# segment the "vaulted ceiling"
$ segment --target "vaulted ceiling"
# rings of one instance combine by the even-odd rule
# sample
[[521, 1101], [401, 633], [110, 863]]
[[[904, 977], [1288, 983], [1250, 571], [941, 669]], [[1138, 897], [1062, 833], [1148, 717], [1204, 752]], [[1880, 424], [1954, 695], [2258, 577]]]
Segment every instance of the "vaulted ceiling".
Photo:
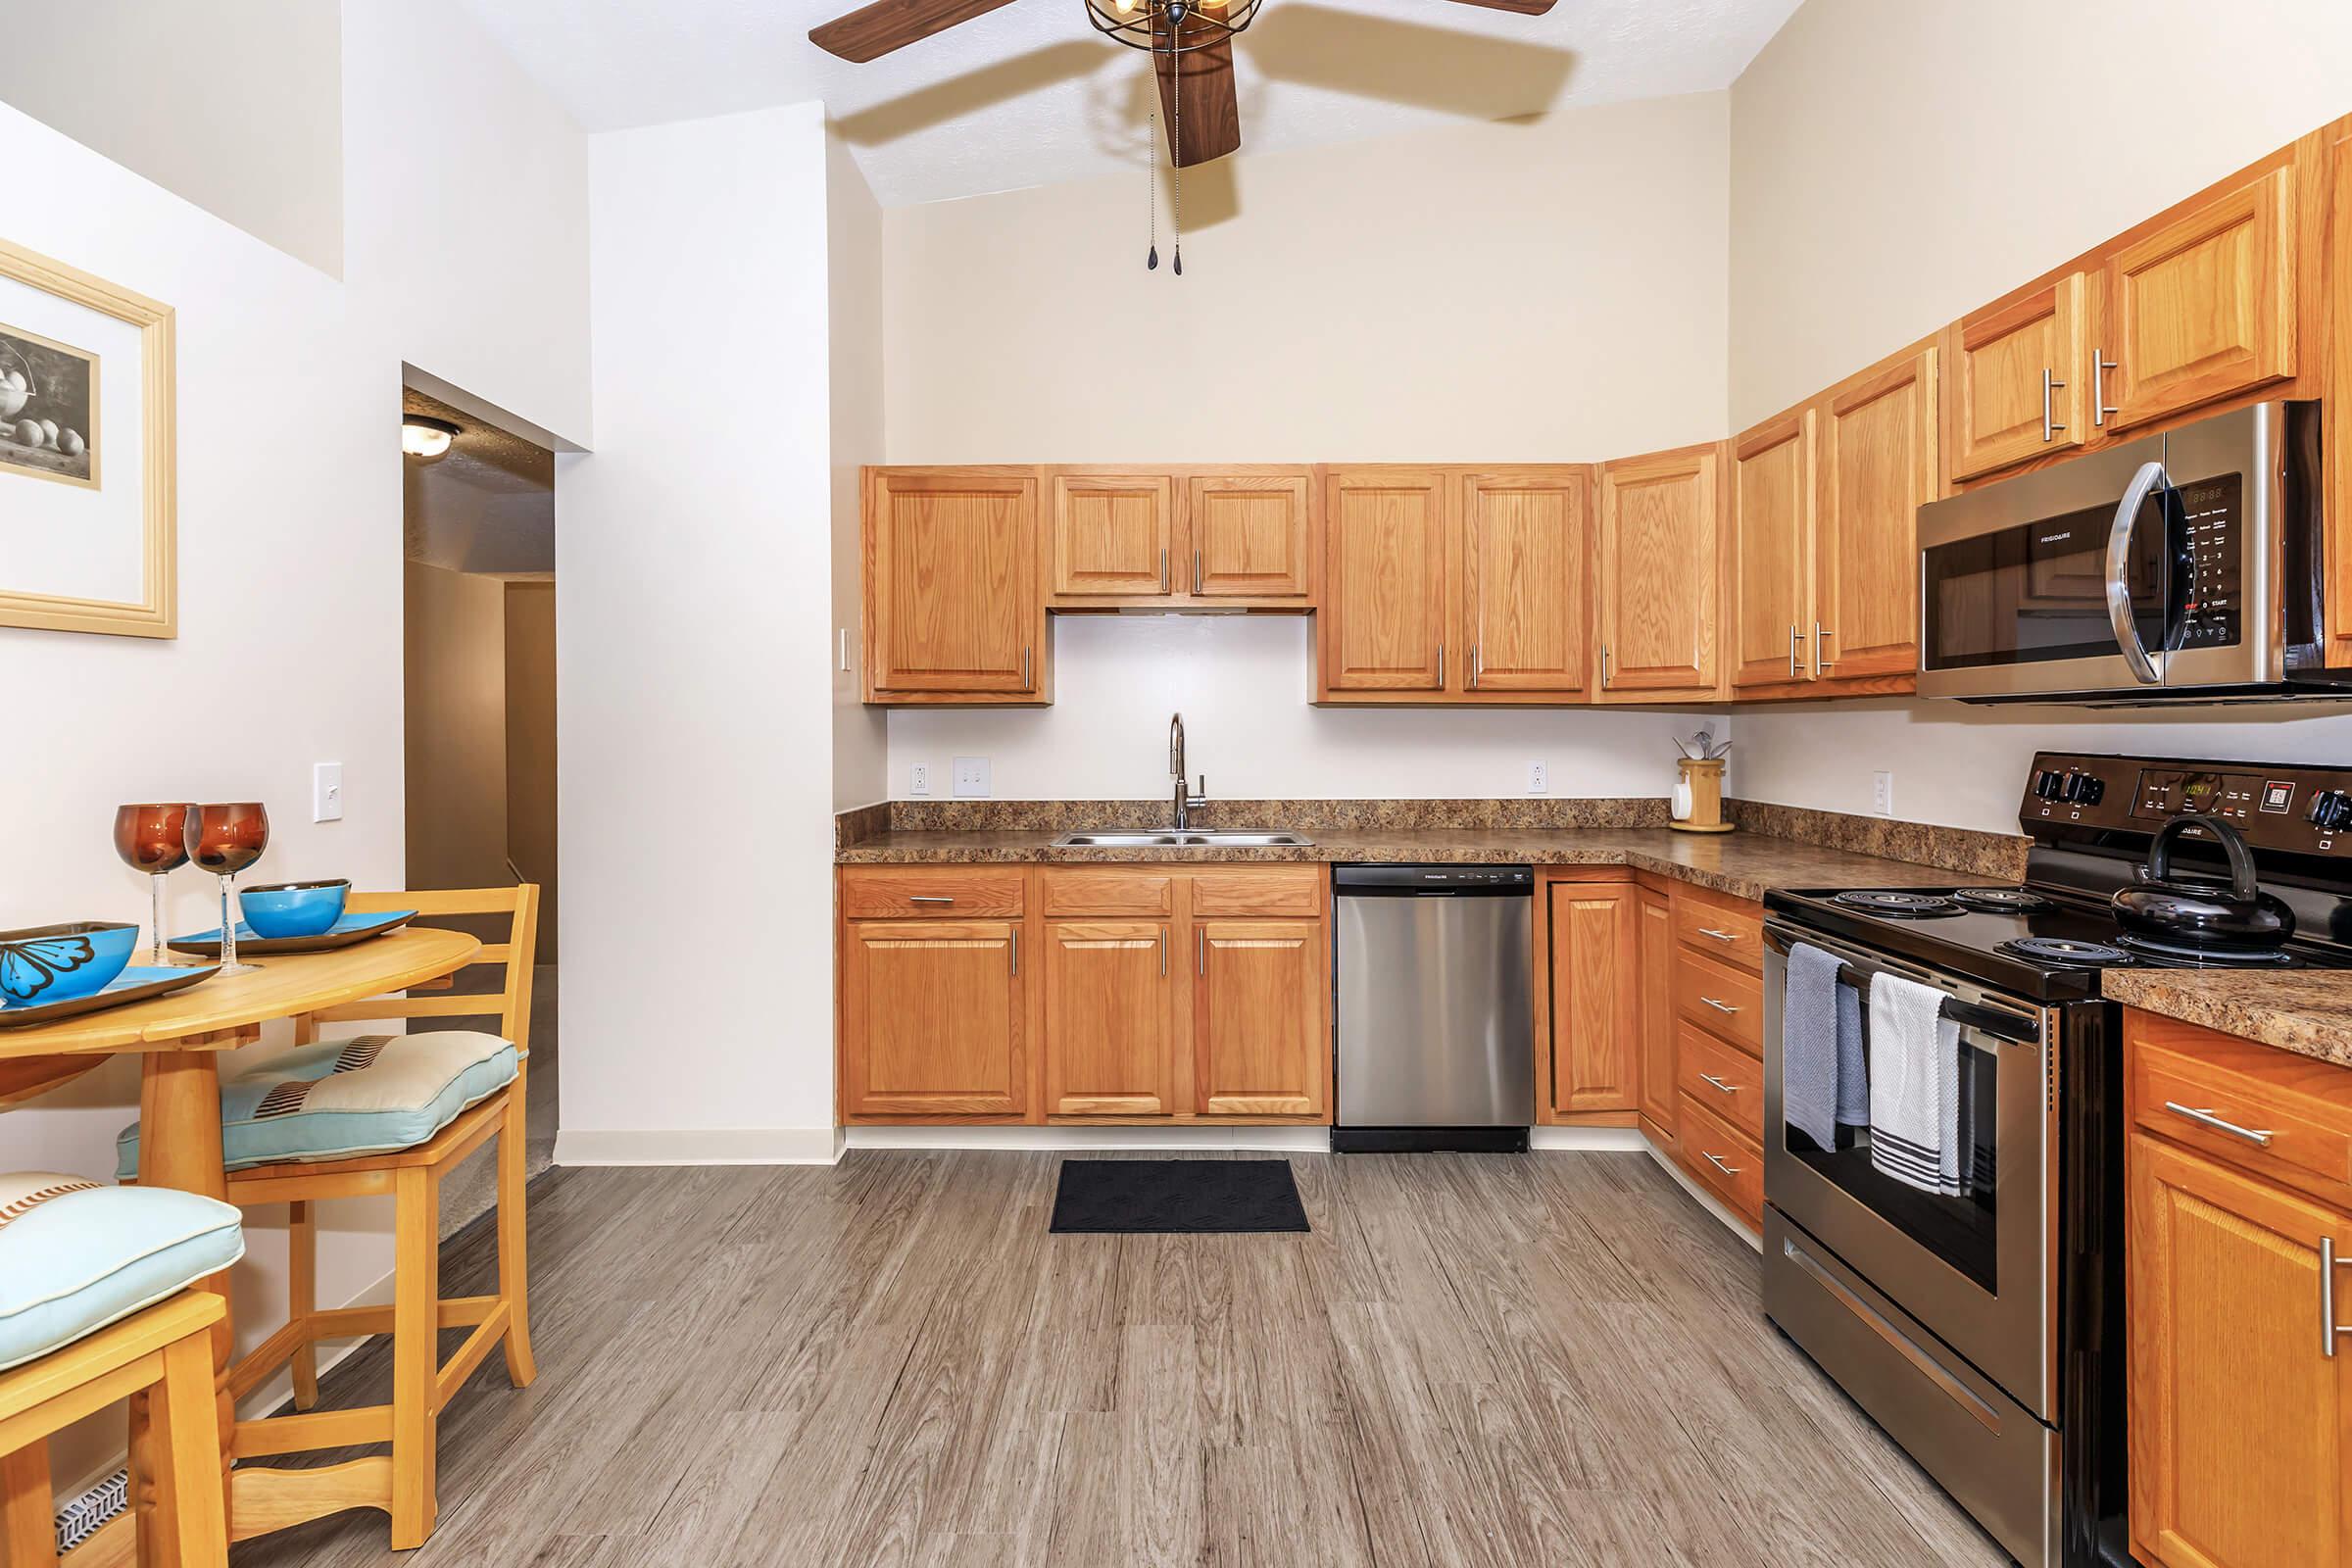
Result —
[[[808, 28], [853, 7], [856, 0], [464, 0], [508, 52], [592, 132], [818, 99], [825, 103], [882, 203], [897, 206], [1141, 169], [1150, 154], [1153, 92], [1147, 57], [1097, 36], [1076, 0], [1021, 0], [868, 65], [843, 63], [807, 42]], [[1569, 105], [1723, 89], [1793, 12], [1799, 0], [1562, 0], [1541, 19], [1432, 0], [1270, 0], [1236, 48], [1245, 153], [1384, 135], [1465, 120], [1498, 120]]]

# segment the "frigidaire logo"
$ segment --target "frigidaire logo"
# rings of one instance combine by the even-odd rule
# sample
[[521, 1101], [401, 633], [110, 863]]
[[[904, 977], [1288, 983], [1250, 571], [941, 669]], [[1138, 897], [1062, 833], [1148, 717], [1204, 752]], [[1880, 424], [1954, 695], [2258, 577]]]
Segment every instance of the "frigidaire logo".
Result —
[[2057, 534], [2041, 536], [2037, 542], [2048, 544], [2070, 541], [2072, 537], [2071, 532], [2062, 532]]

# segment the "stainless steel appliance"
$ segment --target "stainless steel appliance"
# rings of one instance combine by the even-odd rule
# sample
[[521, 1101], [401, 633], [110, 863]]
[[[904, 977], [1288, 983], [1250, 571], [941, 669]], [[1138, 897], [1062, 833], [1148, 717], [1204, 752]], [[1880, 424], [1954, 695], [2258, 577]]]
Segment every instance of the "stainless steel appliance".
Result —
[[2314, 403], [2269, 401], [2095, 452], [1922, 506], [1917, 516], [1921, 584], [1920, 694], [1982, 702], [2069, 700], [2104, 704], [2295, 696], [2352, 683], [2352, 671], [2323, 667], [2321, 407]]
[[1525, 1150], [1533, 1117], [1532, 926], [1533, 871], [1527, 866], [1348, 864], [1335, 867], [1337, 1099], [1333, 1145], [1337, 1151], [1446, 1150]]
[[[2101, 971], [2122, 966], [2352, 967], [2352, 770], [2043, 753], [2026, 781], [2019, 821], [2033, 842], [2022, 887], [1769, 892], [1766, 899], [1765, 1301], [1767, 1313], [1958, 1498], [2016, 1558], [2034, 1568], [2127, 1564], [2123, 1335], [2123, 1094], [2118, 1009], [2100, 997]], [[1957, 1026], [1965, 1195], [1946, 1199], [1898, 1183], [1871, 1165], [1868, 1128], [1839, 1128], [1835, 1149], [1787, 1124], [1784, 1093], [1787, 954], [1799, 942], [1836, 956], [1868, 1010], [1870, 978], [1890, 971], [1943, 992], [1942, 1014]], [[2118, 920], [2117, 893], [2155, 886], [2232, 899], [2245, 892], [2245, 860], [2296, 935], [2281, 944], [2269, 929], [2237, 943], [2208, 926], [2174, 934]]]

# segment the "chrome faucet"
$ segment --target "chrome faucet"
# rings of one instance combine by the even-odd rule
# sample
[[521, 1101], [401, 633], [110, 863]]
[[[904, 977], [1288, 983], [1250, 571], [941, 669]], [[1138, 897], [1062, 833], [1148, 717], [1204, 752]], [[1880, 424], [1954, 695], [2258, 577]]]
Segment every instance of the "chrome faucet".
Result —
[[1189, 796], [1186, 787], [1185, 732], [1182, 717], [1179, 712], [1172, 715], [1169, 737], [1169, 769], [1173, 780], [1172, 793], [1173, 827], [1178, 830], [1188, 829], [1190, 811], [1206, 806], [1205, 774], [1200, 775], [1198, 792]]

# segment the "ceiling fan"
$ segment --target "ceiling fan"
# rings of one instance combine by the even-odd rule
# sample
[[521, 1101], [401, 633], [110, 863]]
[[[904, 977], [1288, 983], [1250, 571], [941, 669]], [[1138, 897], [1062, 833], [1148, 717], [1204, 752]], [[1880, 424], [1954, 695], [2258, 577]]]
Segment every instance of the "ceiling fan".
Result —
[[[1175, 166], [1185, 168], [1212, 161], [1237, 151], [1242, 141], [1231, 39], [1249, 25], [1261, 0], [1082, 0], [1091, 24], [1106, 37], [1152, 54], [1163, 115], [1182, 134], [1173, 138]], [[869, 4], [809, 30], [810, 42], [842, 59], [863, 64], [1006, 5], [1012, 0], [874, 0]], [[1455, 0], [1460, 3], [1530, 16], [1547, 14], [1556, 0]]]

